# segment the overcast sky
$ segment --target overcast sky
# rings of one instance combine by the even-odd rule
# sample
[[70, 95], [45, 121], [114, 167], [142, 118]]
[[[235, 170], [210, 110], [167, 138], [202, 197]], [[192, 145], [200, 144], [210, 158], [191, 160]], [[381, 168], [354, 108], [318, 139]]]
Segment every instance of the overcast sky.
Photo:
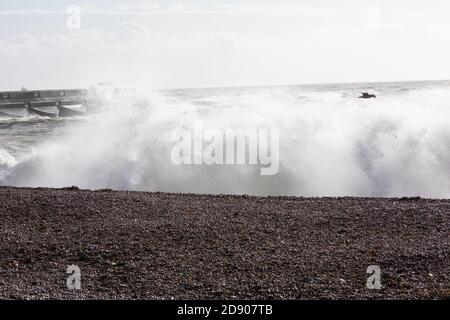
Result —
[[[445, 79], [450, 79], [450, 0], [411, 1], [403, 0], [347, 0], [262, 1], [242, 0], [125, 1], [113, 0], [68, 1], [32, 0], [0, 0], [0, 57], [1, 65], [0, 90], [20, 89], [22, 85], [31, 88], [85, 87], [101, 81], [109, 81], [121, 86], [136, 86], [152, 88], [203, 87], [311, 83]], [[81, 10], [80, 20], [76, 13], [78, 6]]]

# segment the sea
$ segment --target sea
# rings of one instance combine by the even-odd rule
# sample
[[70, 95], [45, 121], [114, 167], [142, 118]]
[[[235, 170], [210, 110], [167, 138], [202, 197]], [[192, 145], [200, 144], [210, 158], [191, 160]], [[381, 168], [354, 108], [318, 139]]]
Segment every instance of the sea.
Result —
[[[89, 105], [89, 111], [86, 115], [68, 118], [31, 116], [19, 118], [0, 118], [0, 185], [23, 187], [63, 187], [76, 186], [83, 189], [103, 189], [213, 194], [245, 194], [263, 196], [297, 196], [320, 197], [350, 196], [367, 197], [405, 197], [450, 198], [450, 81], [333, 84], [163, 90], [137, 90], [122, 96], [113, 95], [106, 89], [100, 102]], [[210, 163], [175, 163], [172, 156], [174, 145], [173, 133], [181, 129], [187, 131], [200, 127], [205, 130], [278, 130], [279, 134], [276, 147], [271, 152], [277, 152], [279, 168], [276, 174], [262, 176], [259, 163], [228, 164]], [[376, 98], [360, 99], [362, 91], [374, 94]]]

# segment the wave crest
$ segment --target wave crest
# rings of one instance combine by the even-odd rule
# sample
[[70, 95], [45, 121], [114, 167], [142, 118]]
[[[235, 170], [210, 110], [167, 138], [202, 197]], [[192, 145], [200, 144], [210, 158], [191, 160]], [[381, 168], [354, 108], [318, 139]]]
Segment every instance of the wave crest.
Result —
[[[407, 90], [368, 101], [355, 99], [355, 94], [348, 91], [298, 92], [292, 89], [261, 89], [255, 90], [223, 90], [159, 95], [155, 94], [140, 94], [117, 101], [110, 101], [103, 112], [94, 114], [81, 124], [73, 125], [69, 133], [56, 140], [40, 144], [35, 152], [17, 164], [9, 157], [8, 164], [13, 167], [1, 183], [12, 185], [62, 187], [72, 185], [93, 189], [104, 188], [153, 191], [271, 195], [336, 196], [416, 196], [448, 198], [450, 194], [450, 108], [450, 90], [435, 89], [419, 90]], [[200, 121], [205, 128], [280, 128], [280, 173], [274, 176], [260, 176], [258, 168], [251, 165], [223, 166], [209, 165], [175, 165], [170, 161], [172, 131], [181, 128], [191, 128]]]

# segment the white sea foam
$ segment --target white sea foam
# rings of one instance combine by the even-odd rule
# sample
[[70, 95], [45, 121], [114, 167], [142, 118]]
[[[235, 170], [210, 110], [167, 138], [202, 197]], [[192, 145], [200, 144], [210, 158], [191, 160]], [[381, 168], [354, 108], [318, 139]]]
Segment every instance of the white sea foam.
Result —
[[6, 177], [10, 169], [15, 166], [17, 162], [14, 156], [9, 153], [8, 151], [1, 149], [0, 150], [0, 181]]
[[[450, 90], [443, 87], [388, 87], [378, 86], [371, 90], [378, 94], [378, 99], [364, 100], [355, 98], [359, 93], [356, 88], [336, 88], [317, 90], [313, 88], [294, 88], [214, 89], [172, 92], [163, 94], [139, 94], [123, 100], [110, 100], [102, 112], [90, 116], [82, 123], [72, 125], [68, 133], [36, 145], [33, 151], [16, 164], [11, 157], [0, 155], [11, 170], [1, 183], [5, 185], [62, 187], [74, 185], [91, 189], [104, 188], [155, 191], [273, 195], [336, 196], [416, 196], [450, 198]], [[274, 128], [280, 130], [280, 170], [275, 176], [260, 176], [258, 167], [251, 165], [174, 165], [170, 158], [173, 145], [170, 134], [177, 129], [190, 129], [200, 121], [205, 128], [217, 129], [236, 128]]]

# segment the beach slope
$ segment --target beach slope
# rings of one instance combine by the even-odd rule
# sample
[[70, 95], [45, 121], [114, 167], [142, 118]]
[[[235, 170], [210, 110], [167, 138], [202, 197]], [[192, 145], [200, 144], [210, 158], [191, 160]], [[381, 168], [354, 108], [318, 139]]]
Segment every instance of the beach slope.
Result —
[[[136, 299], [223, 299], [330, 299], [356, 298], [445, 299], [450, 297], [450, 200], [350, 198], [315, 198], [228, 196], [102, 191], [86, 191], [75, 189], [25, 189], [0, 187], [0, 298], [7, 299]], [[66, 285], [69, 265], [79, 266], [81, 273], [81, 290], [69, 290]], [[371, 264], [381, 268], [381, 290], [367, 288], [368, 268]]]

